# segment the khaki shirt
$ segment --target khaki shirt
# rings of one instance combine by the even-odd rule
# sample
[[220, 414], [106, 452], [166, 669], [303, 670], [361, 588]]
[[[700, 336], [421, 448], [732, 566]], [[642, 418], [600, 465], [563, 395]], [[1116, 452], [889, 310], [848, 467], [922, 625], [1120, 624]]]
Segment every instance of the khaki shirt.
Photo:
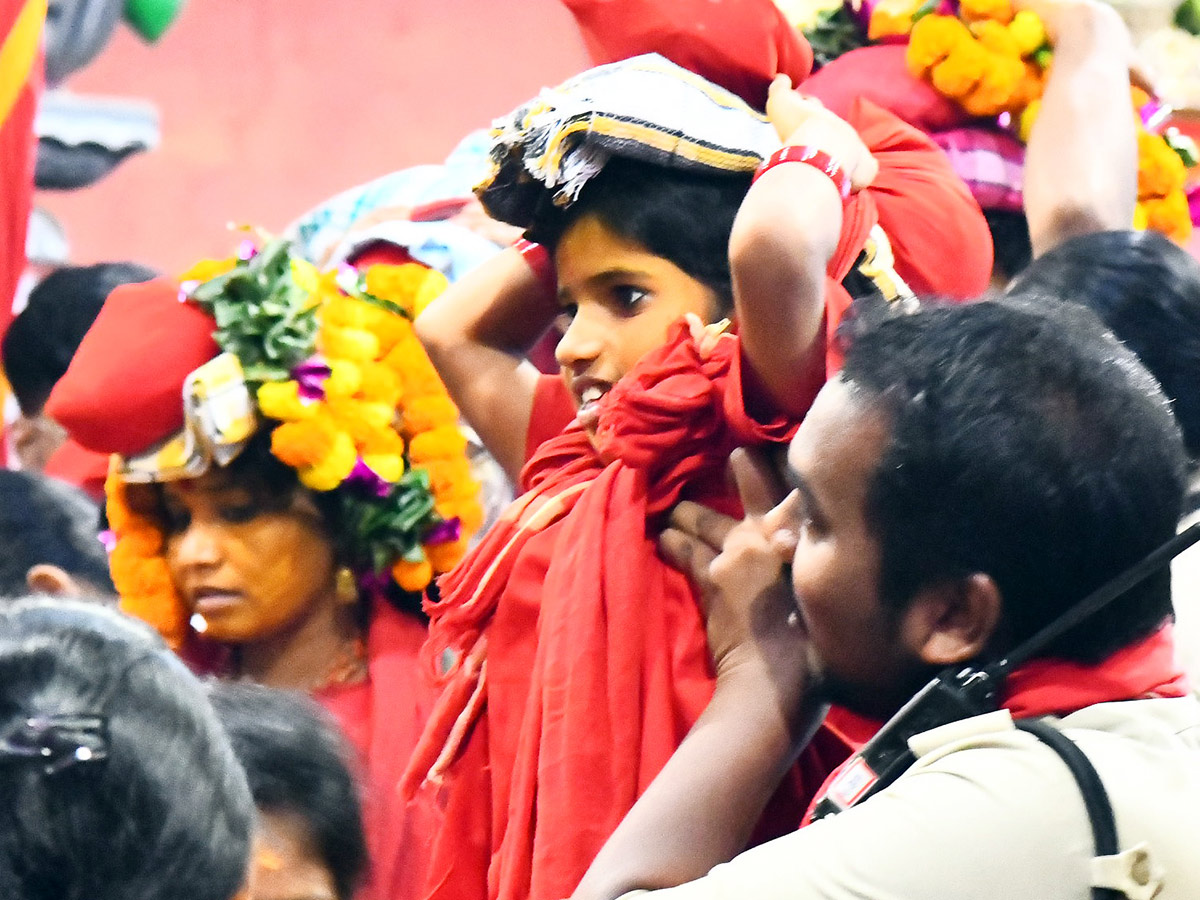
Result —
[[814, 897], [841, 900], [1088, 900], [1092, 884], [1128, 888], [1133, 900], [1200, 898], [1200, 703], [1193, 697], [1098, 704], [1051, 723], [1075, 740], [1098, 770], [1114, 808], [1122, 855], [1095, 862], [1092, 832], [1079, 789], [1061, 758], [1031, 735], [1014, 729], [1007, 712], [993, 713], [917, 736], [911, 743], [919, 761], [894, 784], [858, 807], [746, 852], [691, 884], [655, 892], [634, 892], [648, 900], [740, 900], [797, 900]]

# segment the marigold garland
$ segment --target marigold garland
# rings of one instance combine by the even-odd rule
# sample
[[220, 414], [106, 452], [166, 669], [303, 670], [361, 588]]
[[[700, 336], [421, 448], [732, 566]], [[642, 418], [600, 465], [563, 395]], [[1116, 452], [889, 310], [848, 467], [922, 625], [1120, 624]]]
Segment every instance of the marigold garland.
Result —
[[[467, 440], [458, 425], [458, 411], [413, 332], [410, 322], [448, 283], [442, 274], [415, 263], [321, 273], [306, 261], [292, 256], [284, 241], [225, 260], [203, 260], [183, 275], [188, 297], [225, 323], [215, 335], [222, 348], [238, 355], [271, 435], [271, 453], [297, 471], [300, 482], [313, 491], [339, 491], [346, 534], [343, 547], [368, 583], [389, 575], [404, 591], [423, 591], [436, 574], [451, 570], [466, 552], [468, 537], [482, 525], [484, 513], [466, 454]], [[123, 609], [155, 626], [176, 649], [187, 634], [187, 610], [175, 592], [163, 553], [164, 539], [155, 522], [129, 508], [122, 479], [113, 474], [106, 484], [110, 524], [116, 540], [109, 562]], [[264, 287], [274, 304], [247, 302], [244, 293]], [[254, 336], [270, 332], [278, 345], [259, 352]], [[278, 325], [262, 328], [271, 310], [278, 310]], [[251, 285], [236, 281], [257, 265]]]
[[[906, 54], [909, 70], [961, 105], [968, 114], [979, 117], [1001, 116], [1011, 120], [1020, 139], [1026, 142], [1038, 113], [1047, 72], [1052, 62], [1052, 52], [1042, 20], [1030, 10], [1014, 11], [1011, 0], [959, 0], [956, 12], [953, 3], [938, 3], [939, 13], [928, 2], [910, 16], [911, 33]], [[1192, 225], [1185, 193], [1186, 169], [1182, 156], [1165, 137], [1145, 128], [1140, 113], [1152, 99], [1134, 88], [1133, 104], [1138, 130], [1138, 202], [1133, 227], [1154, 229], [1183, 244], [1191, 237]], [[892, 33], [904, 33], [903, 26], [892, 22], [894, 11], [882, 4], [872, 12], [872, 26], [877, 12], [889, 20], [879, 27]]]

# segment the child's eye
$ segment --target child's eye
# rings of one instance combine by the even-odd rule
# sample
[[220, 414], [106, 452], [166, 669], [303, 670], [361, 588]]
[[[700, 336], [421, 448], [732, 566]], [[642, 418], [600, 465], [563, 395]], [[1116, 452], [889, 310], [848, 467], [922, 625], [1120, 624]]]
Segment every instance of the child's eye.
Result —
[[556, 317], [553, 324], [559, 331], [564, 332], [567, 330], [577, 314], [578, 308], [577, 304], [574, 303], [562, 304], [561, 311]]
[[189, 527], [191, 520], [190, 512], [184, 507], [169, 503], [165, 503], [162, 507], [165, 530], [168, 534], [178, 534], [184, 531]]
[[650, 297], [650, 292], [634, 285], [615, 285], [611, 291], [613, 300], [620, 306], [629, 310], [633, 310]]

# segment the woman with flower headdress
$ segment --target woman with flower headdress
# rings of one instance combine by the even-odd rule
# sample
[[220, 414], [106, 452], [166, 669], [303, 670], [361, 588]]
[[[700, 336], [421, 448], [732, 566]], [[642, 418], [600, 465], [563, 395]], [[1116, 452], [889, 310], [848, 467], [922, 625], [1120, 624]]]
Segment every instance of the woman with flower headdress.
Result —
[[106, 490], [113, 538], [110, 565], [123, 610], [153, 624], [186, 659], [207, 671], [310, 693], [334, 714], [363, 759], [371, 897], [409, 897], [421, 876], [423, 826], [394, 789], [428, 711], [430, 695], [414, 664], [426, 631], [415, 602], [435, 574], [456, 564], [482, 517], [455, 408], [412, 332], [411, 320], [447, 282], [443, 275], [414, 263], [320, 273], [282, 240], [257, 247], [247, 242], [238, 258], [200, 263], [177, 284], [161, 280], [119, 288], [108, 299], [48, 404], [50, 411], [84, 447], [115, 454]]
[[[767, 102], [774, 125], [735, 96], [654, 55], [593, 69], [525, 105], [493, 128], [495, 173], [480, 195], [492, 216], [525, 227], [529, 238], [456, 282], [417, 321], [418, 332], [466, 418], [525, 492], [461, 564], [440, 582], [425, 660], [446, 685], [405, 780], [409, 792], [433, 791], [442, 809], [426, 897], [548, 900], [570, 894], [600, 845], [678, 745], [711, 695], [713, 681], [696, 594], [684, 576], [657, 557], [655, 537], [672, 505], [686, 497], [723, 510], [734, 502], [723, 476], [729, 452], [739, 444], [785, 442], [839, 356], [837, 331], [854, 295], [867, 307], [911, 302], [913, 290], [966, 298], [985, 286], [991, 261], [987, 229], [978, 209], [932, 143], [879, 109], [863, 104], [844, 122], [777, 81]], [[815, 743], [766, 828], [795, 827], [806, 799], [852, 743], [853, 721], [841, 716]], [[556, 351], [565, 378], [539, 378], [519, 362], [523, 351], [559, 316], [566, 332]], [[726, 332], [726, 314], [737, 317], [737, 336]]]

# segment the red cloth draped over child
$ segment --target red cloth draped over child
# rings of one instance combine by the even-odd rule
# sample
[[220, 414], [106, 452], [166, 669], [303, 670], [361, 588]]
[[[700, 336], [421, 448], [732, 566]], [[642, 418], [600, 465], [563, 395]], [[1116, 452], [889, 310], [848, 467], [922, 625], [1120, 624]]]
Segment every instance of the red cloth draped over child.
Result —
[[[542, 444], [523, 472], [522, 495], [476, 549], [440, 584], [443, 600], [428, 607], [432, 618], [426, 664], [437, 670], [449, 649], [457, 659], [405, 778], [406, 791], [424, 790], [441, 811], [426, 897], [458, 900], [568, 897], [602, 843], [670, 756], [709, 700], [713, 684], [703, 622], [687, 579], [659, 558], [654, 541], [666, 510], [685, 497], [734, 513], [737, 504], [724, 479], [728, 453], [739, 444], [787, 441], [797, 423], [780, 418], [758, 422], [745, 413], [738, 339], [725, 335], [705, 357], [681, 323], [666, 346], [648, 355], [602, 399], [596, 446], [576, 424]], [[850, 199], [827, 290], [828, 372], [841, 362], [833, 336], [851, 301], [841, 284], [876, 222], [887, 229], [897, 256], [896, 270], [916, 291], [971, 298], [987, 284], [992, 248], [982, 215], [941, 154], [924, 136], [876, 107], [860, 103], [850, 118], [881, 162], [876, 185]], [[851, 748], [827, 728], [806, 752], [777, 809], [776, 829], [794, 827], [815, 789]]]

